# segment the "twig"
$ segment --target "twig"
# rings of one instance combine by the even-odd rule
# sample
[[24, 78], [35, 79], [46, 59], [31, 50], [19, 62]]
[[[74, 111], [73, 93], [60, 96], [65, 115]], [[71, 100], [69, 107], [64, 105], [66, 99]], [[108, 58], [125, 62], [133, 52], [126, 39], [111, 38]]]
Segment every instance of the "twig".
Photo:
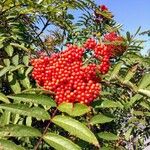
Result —
[[46, 127], [42, 135], [34, 147], [34, 150], [37, 150], [40, 144], [41, 143], [44, 136], [46, 134], [49, 127], [52, 122], [52, 120], [56, 114], [58, 110], [57, 108], [56, 108], [53, 113], [50, 120], [49, 121], [49, 122]]
[[44, 25], [44, 26], [40, 32], [40, 33], [37, 34], [35, 38], [39, 37], [47, 27], [49, 24], [49, 20], [47, 20], [47, 21]]
[[109, 86], [112, 85], [116, 85], [120, 87], [125, 87], [134, 92], [135, 94], [137, 92], [136, 88], [131, 85], [127, 83], [122, 83], [120, 80], [119, 83], [107, 81], [102, 81], [99, 83], [105, 84]]

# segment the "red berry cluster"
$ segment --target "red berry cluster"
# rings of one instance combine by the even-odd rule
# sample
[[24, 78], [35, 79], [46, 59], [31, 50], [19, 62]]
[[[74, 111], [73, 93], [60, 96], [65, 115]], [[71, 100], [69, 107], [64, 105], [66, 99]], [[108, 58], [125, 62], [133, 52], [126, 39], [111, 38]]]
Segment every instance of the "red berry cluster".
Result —
[[[80, 48], [76, 46], [70, 45], [68, 46], [66, 50], [59, 53], [55, 53], [50, 56], [51, 57], [45, 56], [41, 56], [41, 57], [37, 59], [33, 59], [31, 62], [34, 68], [32, 74], [33, 77], [39, 85], [43, 87], [44, 89], [49, 90], [55, 92], [55, 99], [58, 104], [62, 103], [63, 102], [69, 102], [73, 103], [77, 102], [87, 104], [91, 103], [92, 101], [98, 97], [100, 93], [101, 87], [99, 83], [100, 79], [97, 75], [97, 70], [98, 70], [103, 74], [107, 73], [109, 66], [109, 53], [104, 45], [96, 44], [95, 40], [91, 39], [88, 39], [84, 45], [84, 48]], [[87, 48], [95, 51], [95, 56], [100, 59], [101, 63], [102, 64], [89, 63], [91, 64], [83, 65], [83, 56]]]
[[125, 42], [124, 38], [120, 36], [116, 33], [114, 32], [113, 32], [106, 34], [104, 37], [104, 42], [108, 43], [107, 44], [107, 47], [110, 51], [111, 49], [112, 55], [113, 56], [118, 56], [122, 54], [123, 54], [123, 53], [126, 49], [127, 48]]

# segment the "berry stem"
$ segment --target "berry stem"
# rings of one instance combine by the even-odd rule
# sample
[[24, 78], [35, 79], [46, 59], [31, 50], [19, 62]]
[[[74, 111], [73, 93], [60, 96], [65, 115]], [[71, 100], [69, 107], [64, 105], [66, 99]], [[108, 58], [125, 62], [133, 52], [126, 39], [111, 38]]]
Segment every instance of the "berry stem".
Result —
[[52, 114], [51, 118], [48, 123], [42, 135], [39, 139], [35, 146], [34, 145], [34, 150], [37, 150], [42, 141], [43, 138], [45, 134], [46, 134], [49, 127], [52, 122], [52, 120], [56, 114], [58, 110], [57, 107]]

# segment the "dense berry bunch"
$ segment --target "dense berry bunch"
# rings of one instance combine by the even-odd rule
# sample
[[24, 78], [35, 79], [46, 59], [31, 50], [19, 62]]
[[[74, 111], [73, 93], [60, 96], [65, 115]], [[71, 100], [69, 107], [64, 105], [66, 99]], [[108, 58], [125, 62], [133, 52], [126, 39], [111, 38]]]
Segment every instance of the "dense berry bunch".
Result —
[[[33, 59], [31, 62], [34, 68], [32, 74], [33, 77], [39, 85], [43, 87], [44, 89], [49, 90], [55, 92], [55, 99], [58, 104], [62, 103], [63, 102], [69, 102], [73, 103], [77, 102], [87, 104], [91, 103], [91, 102], [99, 96], [99, 93], [101, 89], [101, 87], [99, 83], [100, 79], [97, 75], [97, 71], [101, 72], [103, 74], [107, 73], [107, 72], [109, 68], [109, 60], [110, 54], [107, 49], [104, 45], [96, 44], [96, 41], [92, 39], [88, 39], [84, 45], [84, 48], [80, 48], [76, 46], [70, 45], [68, 46], [66, 50], [59, 53], [55, 53], [50, 56], [51, 57], [45, 56], [41, 56], [41, 57], [37, 59]], [[83, 64], [83, 53], [84, 55], [86, 49], [92, 49], [95, 53], [95, 58], [99, 59], [102, 62], [99, 64], [92, 63], [84, 65]]]
[[106, 34], [104, 37], [104, 42], [108, 43], [107, 44], [108, 50], [109, 48], [112, 52], [112, 56], [115, 56], [113, 57], [118, 56], [119, 56], [123, 54], [127, 47], [126, 48], [126, 44], [124, 38], [120, 36], [116, 33], [114, 32], [113, 32]]

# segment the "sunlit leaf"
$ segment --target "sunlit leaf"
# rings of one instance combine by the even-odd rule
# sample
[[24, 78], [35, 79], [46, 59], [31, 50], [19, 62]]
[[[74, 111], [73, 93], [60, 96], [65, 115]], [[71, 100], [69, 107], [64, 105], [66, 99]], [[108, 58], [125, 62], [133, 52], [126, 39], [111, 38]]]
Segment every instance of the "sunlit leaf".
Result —
[[51, 146], [57, 150], [80, 150], [82, 149], [71, 141], [62, 136], [52, 133], [46, 133], [48, 134], [44, 135], [43, 139]]
[[7, 73], [11, 68], [12, 67], [4, 67], [4, 68], [0, 70], [0, 77], [1, 77]]
[[96, 115], [91, 119], [90, 124], [94, 125], [95, 124], [102, 124], [113, 121], [115, 118], [112, 118], [102, 114], [97, 114], [99, 115]]
[[11, 96], [7, 96], [10, 98], [15, 100], [16, 101], [20, 101], [32, 103], [44, 105], [44, 106], [55, 107], [56, 105], [55, 101], [50, 98], [50, 96], [42, 95], [34, 94], [24, 93], [20, 93], [22, 94], [18, 94]]
[[39, 131], [36, 129], [35, 128], [22, 125], [16, 125], [10, 124], [12, 125], [7, 125], [1, 128], [0, 129], [0, 137], [40, 137], [41, 135], [40, 131]]
[[17, 145], [14, 143], [8, 140], [0, 139], [0, 149], [3, 150], [24, 150], [26, 149], [22, 147], [18, 145]]
[[56, 116], [52, 119], [53, 123], [54, 123], [61, 127], [72, 134], [73, 135], [77, 136], [79, 138], [95, 145], [99, 145], [97, 140], [95, 136], [85, 125], [78, 121], [74, 119], [73, 119], [70, 117], [58, 115], [59, 116]]
[[90, 109], [88, 106], [87, 106], [83, 104], [77, 103], [75, 104], [71, 103], [63, 103], [59, 105], [58, 108], [60, 111], [65, 112], [70, 115], [73, 116], [79, 116], [83, 115], [91, 110]]
[[5, 103], [10, 103], [8, 98], [2, 93], [0, 93], [0, 101], [4, 102]]
[[139, 89], [143, 89], [147, 87], [150, 83], [150, 73], [146, 73], [148, 74], [145, 74], [140, 82], [138, 87]]
[[10, 56], [10, 58], [13, 54], [14, 50], [12, 46], [10, 45], [9, 45], [5, 47], [5, 51], [7, 52], [8, 56]]
[[111, 141], [115, 140], [118, 140], [120, 138], [118, 136], [110, 132], [101, 132], [97, 134], [99, 135], [98, 136], [103, 139], [106, 140]]
[[27, 106], [29, 105], [19, 104], [0, 104], [0, 108], [6, 110], [7, 110], [16, 114], [24, 115], [25, 116], [29, 116], [41, 119], [48, 120], [49, 120], [50, 116], [49, 116], [48, 112], [47, 112], [43, 109], [39, 107], [33, 107], [31, 108]]

